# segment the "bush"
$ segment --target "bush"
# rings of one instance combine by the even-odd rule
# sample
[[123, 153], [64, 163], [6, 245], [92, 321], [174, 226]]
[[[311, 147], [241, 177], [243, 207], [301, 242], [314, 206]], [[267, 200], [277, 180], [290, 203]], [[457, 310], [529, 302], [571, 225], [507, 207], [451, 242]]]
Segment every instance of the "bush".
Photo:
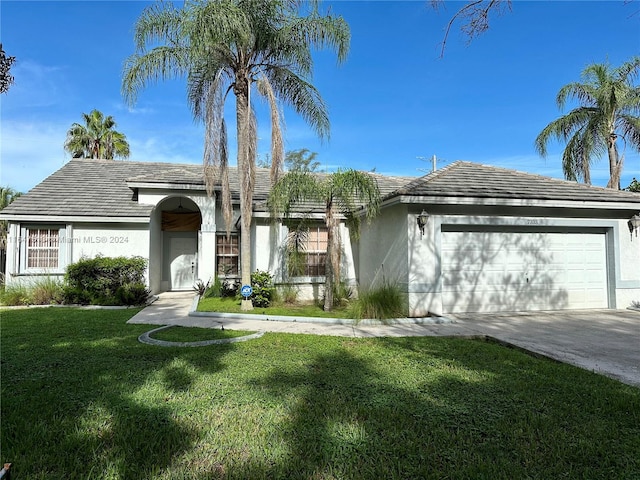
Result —
[[299, 292], [298, 288], [294, 285], [290, 284], [284, 284], [279, 287], [278, 293], [282, 301], [287, 304], [295, 304], [297, 300]]
[[128, 283], [118, 288], [115, 295], [119, 305], [125, 305], [129, 306], [134, 305], [140, 305], [145, 303], [150, 293], [145, 284], [140, 282], [136, 283]]
[[239, 280], [235, 280], [225, 279], [222, 283], [220, 292], [220, 296], [224, 298], [237, 297], [239, 294], [240, 284]]
[[209, 286], [206, 290], [204, 294], [204, 298], [218, 298], [222, 296], [222, 282], [217, 274], [216, 274], [213, 284]]
[[16, 306], [32, 304], [31, 295], [31, 290], [24, 285], [19, 283], [15, 284], [5, 285], [0, 295], [0, 304], [7, 306]]
[[253, 290], [253, 292], [250, 298], [252, 300], [254, 307], [265, 308], [269, 307], [273, 298], [275, 289], [273, 285], [272, 275], [269, 272], [257, 270], [251, 274], [251, 283]]
[[106, 257], [98, 256], [92, 259], [82, 258], [77, 262], [68, 266], [65, 278], [67, 285], [65, 289], [65, 302], [70, 303], [112, 305], [128, 305], [144, 303], [149, 293], [144, 285], [144, 275], [147, 265], [147, 260], [141, 257]]
[[31, 293], [31, 303], [35, 305], [41, 305], [60, 304], [64, 302], [64, 285], [62, 281], [53, 277], [43, 277], [34, 282], [30, 287]]
[[406, 316], [405, 299], [404, 295], [400, 290], [398, 286], [386, 283], [381, 286], [376, 288], [360, 292], [358, 299], [351, 305], [351, 314], [353, 318], [358, 319], [368, 318], [381, 319], [388, 319]]

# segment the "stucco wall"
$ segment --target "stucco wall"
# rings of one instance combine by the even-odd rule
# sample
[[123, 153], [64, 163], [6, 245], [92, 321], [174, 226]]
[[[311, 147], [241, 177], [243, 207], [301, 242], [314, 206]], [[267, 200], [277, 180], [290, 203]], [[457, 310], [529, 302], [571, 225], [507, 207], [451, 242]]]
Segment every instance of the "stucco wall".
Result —
[[408, 266], [408, 245], [410, 241], [409, 234], [411, 230], [408, 224], [407, 205], [396, 205], [384, 209], [380, 215], [368, 225], [364, 221], [362, 225], [358, 249], [359, 257], [357, 277], [361, 288], [375, 287], [385, 281], [398, 284], [402, 291], [406, 292], [409, 277]]

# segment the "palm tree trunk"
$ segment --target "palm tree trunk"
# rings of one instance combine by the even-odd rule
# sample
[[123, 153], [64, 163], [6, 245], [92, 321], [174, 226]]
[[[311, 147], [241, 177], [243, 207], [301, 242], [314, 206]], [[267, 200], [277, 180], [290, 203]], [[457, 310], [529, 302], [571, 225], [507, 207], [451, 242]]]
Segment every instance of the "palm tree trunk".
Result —
[[332, 204], [330, 203], [326, 210], [325, 219], [327, 230], [327, 254], [325, 262], [325, 281], [324, 304], [323, 308], [326, 312], [332, 310], [334, 301], [333, 291], [334, 293], [335, 276], [334, 265], [336, 264], [335, 257], [337, 249], [336, 250], [335, 227], [336, 222], [334, 215]]
[[[244, 76], [240, 74], [236, 78], [236, 83], [234, 90], [236, 97], [236, 110], [238, 145], [238, 156], [237, 160], [240, 192], [240, 210], [241, 222], [240, 241], [241, 281], [242, 285], [251, 285], [251, 228], [252, 212], [253, 186], [250, 180], [251, 168], [249, 155], [250, 131], [249, 125], [250, 119], [249, 88], [249, 80]], [[241, 304], [241, 310], [253, 310], [252, 300], [243, 300]]]
[[616, 144], [617, 136], [615, 133], [610, 133], [607, 144], [610, 172], [610, 178], [607, 185], [607, 188], [620, 189], [620, 180], [622, 168], [622, 158], [619, 157]]

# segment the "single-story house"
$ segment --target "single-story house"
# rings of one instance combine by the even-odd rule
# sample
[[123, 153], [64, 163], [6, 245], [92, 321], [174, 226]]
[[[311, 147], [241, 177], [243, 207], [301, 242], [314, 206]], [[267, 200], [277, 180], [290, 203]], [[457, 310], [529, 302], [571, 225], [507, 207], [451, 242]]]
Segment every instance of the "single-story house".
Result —
[[[350, 239], [347, 227], [341, 223], [343, 279], [363, 289], [391, 281], [407, 293], [410, 316], [464, 312], [601, 308], [623, 308], [640, 299], [640, 237], [629, 226], [629, 219], [640, 211], [640, 194], [605, 189], [469, 162], [457, 162], [422, 177], [393, 177], [373, 173], [383, 197], [381, 214], [369, 224], [364, 223], [358, 240]], [[0, 213], [0, 219], [9, 221], [6, 282], [26, 282], [43, 275], [62, 276], [67, 265], [85, 256], [142, 256], [149, 260], [147, 280], [152, 292], [191, 289], [198, 278], [207, 281], [217, 275], [237, 278], [239, 263], [238, 187], [234, 168], [230, 172], [236, 220], [228, 237], [218, 202], [206, 193], [202, 165], [73, 159]], [[252, 230], [252, 270], [268, 270], [278, 283], [294, 284], [306, 298], [322, 296], [323, 260], [326, 250], [326, 232], [320, 212], [310, 214], [302, 269], [292, 276], [286, 265], [285, 251], [290, 223], [273, 221], [264, 205], [269, 189], [268, 169], [257, 169]]]

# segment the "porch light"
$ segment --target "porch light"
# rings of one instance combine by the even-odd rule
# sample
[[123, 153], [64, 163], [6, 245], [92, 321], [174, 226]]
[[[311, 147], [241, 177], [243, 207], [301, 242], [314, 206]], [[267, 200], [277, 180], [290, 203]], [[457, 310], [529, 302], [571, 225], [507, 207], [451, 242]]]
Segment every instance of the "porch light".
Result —
[[[429, 214], [423, 209], [421, 213], [417, 217], [417, 224], [420, 231], [422, 237], [424, 235], [425, 227], [427, 223], [429, 218]], [[640, 216], [639, 219], [640, 221]]]
[[628, 221], [628, 225], [631, 235], [635, 230], [635, 235], [637, 238], [638, 234], [638, 229], [640, 229], [640, 213], [632, 216], [630, 220]]

